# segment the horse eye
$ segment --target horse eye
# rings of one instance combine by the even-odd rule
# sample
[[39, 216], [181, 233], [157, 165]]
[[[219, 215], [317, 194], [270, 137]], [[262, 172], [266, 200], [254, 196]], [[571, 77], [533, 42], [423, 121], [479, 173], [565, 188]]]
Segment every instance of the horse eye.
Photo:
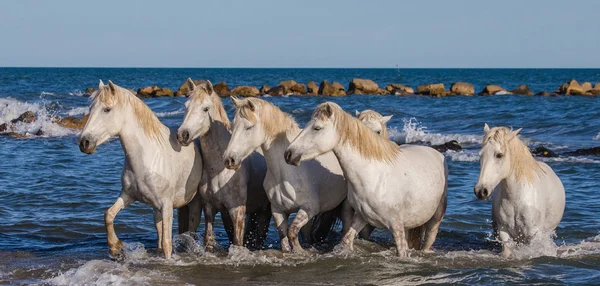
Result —
[[381, 134], [381, 131], [378, 131], [375, 133], [380, 134]]
[[313, 128], [313, 130], [318, 131], [322, 129], [322, 127], [316, 126]]
[[111, 111], [111, 108], [110, 107], [106, 107], [104, 110], [105, 113], [107, 113]]
[[504, 155], [501, 153], [497, 153], [496, 156], [497, 159], [502, 159]]
[[204, 112], [208, 112], [209, 111], [209, 107], [205, 107], [203, 110]]
[[253, 126], [249, 126], [245, 129], [248, 130], [249, 130], [253, 128], [255, 126], [251, 125]]

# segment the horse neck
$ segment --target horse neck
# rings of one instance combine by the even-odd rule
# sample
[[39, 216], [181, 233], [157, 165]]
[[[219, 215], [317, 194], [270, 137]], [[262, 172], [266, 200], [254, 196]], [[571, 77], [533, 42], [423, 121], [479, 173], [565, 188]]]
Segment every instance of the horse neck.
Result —
[[149, 164], [153, 164], [156, 162], [146, 162], [146, 158], [156, 159], [157, 155], [164, 154], [164, 150], [166, 146], [170, 146], [169, 139], [169, 132], [167, 127], [161, 123], [160, 134], [155, 138], [150, 137], [143, 128], [141, 128], [137, 122], [137, 117], [136, 119], [132, 112], [131, 118], [126, 119], [123, 127], [118, 135], [126, 157], [128, 161], [135, 169], [146, 166]]
[[283, 174], [279, 171], [291, 166], [285, 162], [284, 155], [285, 151], [290, 144], [296, 136], [300, 133], [301, 129], [293, 130], [289, 130], [284, 133], [280, 133], [272, 139], [265, 141], [261, 146], [267, 166], [269, 171], [278, 174]]
[[200, 141], [202, 149], [202, 154], [204, 158], [204, 162], [208, 164], [213, 164], [220, 167], [216, 169], [222, 170], [220, 169], [224, 168], [223, 161], [223, 155], [229, 142], [231, 138], [231, 134], [223, 122], [217, 120], [213, 120], [209, 129], [206, 134], [200, 137]]
[[[386, 163], [365, 159], [359, 154], [357, 150], [348, 144], [338, 143], [333, 152], [338, 160], [345, 177], [353, 186], [369, 186], [372, 179], [377, 178], [377, 174], [381, 173], [383, 167], [385, 168]], [[364, 191], [364, 188], [357, 188], [353, 188], [355, 192], [359, 192]]]

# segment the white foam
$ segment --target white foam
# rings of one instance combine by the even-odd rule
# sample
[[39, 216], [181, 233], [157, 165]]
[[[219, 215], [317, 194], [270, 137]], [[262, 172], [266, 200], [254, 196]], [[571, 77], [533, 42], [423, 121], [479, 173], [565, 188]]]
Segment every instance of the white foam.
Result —
[[600, 133], [599, 133], [592, 139], [595, 140], [600, 140]]
[[66, 115], [71, 116], [81, 115], [85, 115], [89, 113], [89, 108], [87, 107], [79, 107], [71, 109], [67, 113], [66, 111]]
[[450, 157], [452, 161], [463, 162], [475, 162], [479, 161], [479, 155], [477, 152], [471, 151], [462, 150], [457, 152], [453, 151], [449, 151], [445, 154]]
[[567, 157], [544, 157], [538, 158], [536, 159], [545, 162], [559, 162], [578, 163], [583, 163], [600, 164], [600, 160], [595, 160], [590, 158], [577, 156], [571, 156]]
[[433, 145], [443, 144], [450, 141], [455, 140], [461, 144], [481, 144], [483, 137], [484, 136], [467, 134], [450, 134], [428, 133], [426, 129], [428, 128], [422, 125], [416, 118], [404, 119], [404, 125], [401, 130], [391, 127], [388, 131], [390, 135], [390, 139], [401, 144], [408, 143], [425, 143]]
[[86, 94], [82, 91], [78, 89], [75, 90], [69, 93], [69, 95], [74, 96], [82, 96]]
[[157, 112], [154, 114], [158, 117], [168, 117], [176, 115], [184, 114], [185, 113], [184, 109], [178, 109], [178, 110], [167, 112]]
[[[12, 120], [18, 118], [23, 113], [27, 111], [31, 111], [36, 115], [37, 120], [31, 123], [19, 122], [11, 126], [14, 128], [9, 131], [20, 133], [22, 135], [34, 135], [40, 130], [44, 131], [42, 137], [59, 137], [72, 135], [76, 135], [78, 131], [66, 128], [52, 122], [52, 120], [57, 115], [48, 111], [43, 103], [32, 103], [24, 102], [11, 98], [0, 98], [0, 124], [4, 123], [8, 123]], [[73, 112], [79, 112], [82, 110], [77, 110]]]

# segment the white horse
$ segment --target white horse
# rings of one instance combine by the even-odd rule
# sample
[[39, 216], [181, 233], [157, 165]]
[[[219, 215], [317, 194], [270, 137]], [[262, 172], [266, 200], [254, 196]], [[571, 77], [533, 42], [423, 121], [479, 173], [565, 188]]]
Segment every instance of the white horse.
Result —
[[185, 104], [185, 115], [184, 120], [178, 130], [177, 137], [182, 146], [187, 146], [199, 137], [204, 165], [205, 179], [207, 183], [207, 188], [200, 188], [206, 223], [205, 234], [205, 245], [207, 250], [212, 251], [215, 241], [215, 237], [213, 229], [213, 220], [216, 213], [221, 212], [224, 224], [233, 245], [242, 246], [244, 237], [244, 216], [248, 212], [248, 224], [246, 234], [246, 242], [249, 247], [255, 249], [261, 248], [266, 237], [271, 217], [270, 205], [262, 185], [266, 174], [266, 164], [263, 156], [255, 152], [241, 163], [241, 167], [237, 170], [226, 169], [223, 164], [223, 155], [231, 136], [229, 129], [230, 122], [219, 96], [214, 91], [213, 86], [209, 81], [204, 85], [196, 86], [192, 80], [188, 79], [189, 98]]
[[[224, 156], [226, 168], [238, 169], [242, 161], [257, 148], [261, 147], [266, 160], [268, 169], [264, 184], [270, 202], [274, 220], [281, 239], [281, 251], [286, 252], [294, 251], [301, 252], [302, 248], [298, 239], [298, 233], [303, 227], [303, 237], [307, 243], [311, 236], [308, 231], [318, 226], [310, 226], [312, 218], [316, 215], [333, 210], [347, 197], [347, 185], [338, 162], [332, 153], [328, 153], [308, 162], [299, 169], [286, 164], [284, 158], [284, 150], [288, 147], [289, 143], [301, 130], [291, 116], [283, 112], [273, 104], [257, 98], [240, 99], [231, 98], [237, 110], [233, 124], [233, 134]], [[288, 218], [291, 212], [297, 212], [292, 223], [288, 230]]]
[[98, 146], [115, 135], [119, 136], [125, 155], [122, 177], [122, 191], [114, 204], [105, 212], [105, 221], [108, 243], [112, 257], [119, 257], [122, 253], [122, 244], [116, 235], [113, 223], [117, 213], [133, 202], [140, 201], [153, 207], [155, 224], [158, 234], [158, 248], [162, 250], [166, 259], [171, 257], [172, 245], [173, 208], [178, 208], [186, 205], [192, 200], [198, 191], [202, 172], [202, 160], [199, 148], [196, 144], [186, 147], [180, 146], [175, 137], [175, 132], [161, 123], [148, 106], [129, 91], [110, 82], [106, 86], [100, 81], [99, 88], [92, 96], [93, 101], [90, 107], [90, 116], [79, 138], [79, 148], [84, 153], [93, 154]]
[[377, 112], [372, 110], [367, 109], [361, 112], [356, 111], [356, 117], [366, 125], [367, 127], [383, 137], [384, 138], [389, 138], [386, 125], [388, 121], [392, 118], [392, 115], [384, 116]]
[[[387, 130], [387, 123], [392, 117], [392, 115], [384, 116], [377, 112], [373, 110], [368, 109], [361, 112], [357, 110], [355, 112], [356, 117], [366, 125], [370, 129], [384, 138], [388, 139], [389, 137]], [[371, 234], [375, 228], [373, 226], [367, 224], [363, 229], [359, 231], [358, 236], [362, 239], [368, 240]]]
[[511, 249], [515, 243], [528, 243], [537, 235], [547, 235], [555, 229], [561, 221], [565, 206], [565, 191], [561, 181], [549, 166], [545, 163], [536, 161], [525, 144], [517, 136], [521, 129], [513, 131], [506, 127], [497, 127], [491, 128], [485, 123], [484, 132], [484, 138], [480, 155], [481, 170], [477, 184], [474, 189], [475, 194], [479, 200], [488, 200], [495, 190], [496, 193], [492, 201], [492, 215], [493, 225], [496, 235], [503, 247], [502, 257], [510, 257]]
[[436, 238], [438, 229], [446, 210], [447, 168], [444, 156], [432, 148], [423, 146], [406, 145], [401, 148], [391, 141], [376, 134], [360, 121], [344, 111], [336, 103], [326, 102], [318, 106], [308, 124], [287, 149], [285, 157], [288, 164], [299, 165], [301, 161], [310, 160], [321, 154], [332, 151], [338, 159], [345, 176], [349, 183], [348, 200], [355, 211], [351, 226], [345, 234], [341, 242], [343, 246], [352, 249], [357, 230], [362, 229], [367, 223], [374, 226], [391, 230], [396, 244], [397, 254], [405, 257], [409, 247], [406, 230], [420, 228], [424, 230], [424, 241], [420, 248], [425, 251], [429, 250]]

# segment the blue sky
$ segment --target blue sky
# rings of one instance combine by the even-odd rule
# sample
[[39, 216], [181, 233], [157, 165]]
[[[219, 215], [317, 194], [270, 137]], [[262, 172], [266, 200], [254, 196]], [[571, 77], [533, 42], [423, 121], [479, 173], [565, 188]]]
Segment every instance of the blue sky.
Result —
[[80, 1], [0, 0], [0, 66], [189, 67], [396, 67], [456, 67], [493, 68], [514, 67], [567, 68], [571, 67], [600, 68], [600, 20], [598, 16], [600, 1], [374, 1], [153, 1]]

